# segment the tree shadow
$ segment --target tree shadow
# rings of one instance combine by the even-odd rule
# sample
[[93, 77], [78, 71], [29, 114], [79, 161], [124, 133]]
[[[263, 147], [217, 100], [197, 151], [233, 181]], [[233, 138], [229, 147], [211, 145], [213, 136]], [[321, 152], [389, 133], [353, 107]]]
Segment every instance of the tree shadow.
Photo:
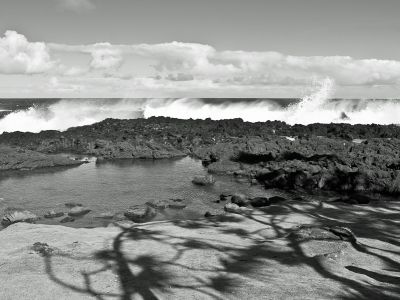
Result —
[[[81, 273], [85, 287], [79, 287], [69, 284], [58, 277], [51, 263], [55, 255], [65, 256], [71, 259], [80, 259], [67, 254], [57, 254], [44, 257], [47, 272], [51, 280], [69, 289], [101, 299], [108, 297], [125, 300], [139, 296], [145, 299], [158, 299], [161, 295], [170, 295], [179, 290], [185, 290], [191, 295], [196, 294], [200, 298], [221, 299], [231, 298], [233, 291], [250, 281], [257, 282], [262, 285], [281, 275], [270, 272], [277, 264], [292, 268], [310, 268], [320, 277], [343, 287], [339, 292], [342, 299], [398, 299], [400, 295], [399, 277], [370, 270], [360, 266], [348, 265], [342, 267], [340, 272], [330, 269], [320, 255], [310, 256], [304, 249], [305, 243], [312, 241], [324, 243], [339, 243], [347, 245], [358, 253], [372, 257], [394, 272], [400, 272], [400, 264], [395, 250], [381, 249], [368, 245], [368, 240], [381, 240], [394, 249], [399, 246], [395, 238], [400, 231], [396, 222], [391, 222], [400, 216], [400, 212], [394, 209], [378, 208], [368, 215], [371, 208], [354, 207], [350, 209], [337, 204], [299, 204], [295, 202], [287, 202], [278, 206], [272, 206], [251, 216], [227, 215], [206, 220], [176, 221], [170, 223], [192, 234], [175, 235], [159, 228], [152, 228], [151, 224], [141, 224], [128, 229], [124, 228], [114, 237], [110, 248], [96, 251], [91, 258], [83, 258], [102, 264], [96, 271]], [[358, 240], [347, 241], [328, 233], [318, 236], [299, 238], [298, 231], [313, 227], [321, 232], [330, 226], [345, 226], [353, 231]], [[92, 278], [106, 272], [112, 272], [118, 277], [119, 292], [107, 293], [94, 288]], [[170, 254], [161, 257], [150, 252], [143, 254], [141, 250], [134, 247], [143, 242], [153, 243]], [[212, 263], [189, 263], [183, 258], [197, 255], [206, 255]], [[308, 217], [309, 223], [290, 226], [290, 217], [294, 214]], [[370, 281], [359, 280], [352, 276], [345, 276], [346, 272], [366, 276]], [[222, 241], [212, 233], [226, 235], [229, 239]], [[260, 233], [267, 229], [271, 238], [267, 238]], [[211, 233], [199, 235], [195, 233], [200, 230]], [[371, 222], [371, 218], [380, 220], [379, 223]], [[181, 274], [193, 274], [187, 276]]]

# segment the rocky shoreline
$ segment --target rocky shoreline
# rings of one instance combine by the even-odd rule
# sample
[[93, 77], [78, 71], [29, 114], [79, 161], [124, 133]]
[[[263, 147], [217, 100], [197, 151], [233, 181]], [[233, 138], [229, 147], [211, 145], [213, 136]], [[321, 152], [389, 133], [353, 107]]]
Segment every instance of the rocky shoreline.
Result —
[[[400, 194], [400, 127], [393, 125], [359, 125], [337, 124], [288, 125], [282, 122], [248, 123], [239, 119], [215, 121], [211, 120], [186, 120], [159, 117], [125, 120], [107, 119], [93, 125], [71, 128], [64, 132], [54, 131], [44, 131], [38, 134], [17, 132], [0, 134], [0, 144], [13, 147], [16, 156], [21, 151], [27, 151], [35, 161], [34, 155], [42, 155], [48, 159], [47, 163], [39, 163], [30, 167], [77, 164], [71, 160], [61, 162], [52, 154], [67, 153], [95, 156], [98, 160], [127, 159], [155, 159], [179, 157], [189, 155], [201, 159], [211, 173], [228, 174], [245, 178], [254, 184], [261, 184], [268, 188], [276, 188], [288, 190], [323, 191], [333, 191], [346, 194], [375, 193], [396, 196]], [[4, 171], [10, 164], [14, 169], [18, 164], [7, 163], [9, 156], [2, 155], [1, 159]]]
[[[267, 189], [274, 188], [293, 192], [291, 197], [273, 196], [254, 197], [237, 193], [222, 193], [216, 200], [219, 209], [204, 211], [204, 218], [193, 220], [172, 220], [151, 222], [157, 214], [169, 209], [186, 209], [185, 199], [159, 199], [140, 205], [134, 205], [117, 214], [96, 212], [82, 204], [73, 202], [39, 215], [23, 209], [6, 208], [1, 221], [0, 240], [3, 246], [0, 250], [0, 279], [5, 287], [2, 292], [6, 299], [22, 298], [45, 299], [91, 299], [95, 298], [148, 299], [166, 298], [181, 299], [244, 299], [281, 298], [324, 299], [398, 299], [399, 241], [399, 202], [382, 199], [398, 199], [400, 189], [399, 160], [400, 128], [395, 126], [364, 126], [332, 125], [289, 126], [280, 122], [248, 123], [238, 120], [210, 121], [151, 118], [132, 120], [108, 120], [89, 126], [72, 128], [64, 132], [48, 131], [36, 134], [15, 132], [0, 135], [0, 172], [23, 171], [56, 166], [72, 166], [84, 163], [60, 154], [67, 153], [97, 157], [98, 161], [117, 159], [153, 159], [189, 156], [201, 159], [209, 174], [186, 179], [203, 190], [215, 184], [217, 174], [226, 174]], [[50, 220], [51, 224], [68, 225], [81, 218], [88, 218], [94, 213], [94, 217], [107, 220], [107, 228], [71, 228], [56, 225], [30, 224]], [[322, 192], [333, 192], [336, 196], [328, 201], [319, 201], [315, 195]], [[302, 193], [314, 195], [310, 199], [301, 198]]]

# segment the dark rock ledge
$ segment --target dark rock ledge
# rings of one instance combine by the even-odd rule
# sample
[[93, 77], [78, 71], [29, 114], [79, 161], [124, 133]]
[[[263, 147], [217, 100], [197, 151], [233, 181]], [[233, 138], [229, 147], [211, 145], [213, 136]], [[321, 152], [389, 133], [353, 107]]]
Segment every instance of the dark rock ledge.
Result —
[[64, 132], [54, 131], [44, 131], [38, 134], [17, 132], [0, 134], [0, 144], [6, 145], [0, 155], [0, 169], [29, 169], [49, 166], [79, 164], [64, 157], [49, 154], [70, 153], [96, 156], [99, 160], [136, 158], [145, 159], [172, 158], [188, 155], [201, 159], [211, 173], [229, 174], [247, 179], [253, 184], [261, 184], [268, 188], [277, 188], [295, 190], [325, 190], [349, 193], [381, 193], [395, 195], [400, 193], [400, 126], [329, 124], [296, 125], [291, 126], [281, 122], [262, 122], [254, 123], [244, 122], [240, 119], [215, 121], [209, 120], [184, 120], [160, 117], [146, 119], [120, 120], [110, 119], [88, 126], [71, 128]]

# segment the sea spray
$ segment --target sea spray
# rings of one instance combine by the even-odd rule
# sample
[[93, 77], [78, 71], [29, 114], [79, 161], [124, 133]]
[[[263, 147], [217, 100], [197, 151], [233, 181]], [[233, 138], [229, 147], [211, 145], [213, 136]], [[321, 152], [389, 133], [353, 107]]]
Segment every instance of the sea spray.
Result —
[[44, 105], [34, 105], [27, 109], [15, 111], [8, 114], [0, 120], [0, 132], [24, 131], [37, 132], [44, 130], [65, 130], [71, 127], [94, 124], [107, 118], [128, 119], [157, 116], [161, 116], [185, 119], [203, 119], [210, 118], [215, 120], [224, 119], [241, 118], [245, 121], [254, 122], [272, 120], [284, 121], [290, 124], [329, 123], [372, 124], [400, 124], [400, 100], [342, 99], [330, 99], [334, 94], [335, 83], [328, 78], [314, 84], [309, 94], [300, 99], [204, 99], [200, 98], [162, 99], [64, 99]]

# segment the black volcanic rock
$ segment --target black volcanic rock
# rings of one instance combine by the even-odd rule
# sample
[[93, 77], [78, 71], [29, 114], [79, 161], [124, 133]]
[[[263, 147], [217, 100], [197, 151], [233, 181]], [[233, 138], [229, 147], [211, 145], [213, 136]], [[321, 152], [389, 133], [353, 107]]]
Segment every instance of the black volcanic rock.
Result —
[[[24, 151], [33, 151], [28, 155], [43, 155], [43, 163], [32, 165], [19, 164], [17, 168], [47, 166], [72, 163], [68, 161], [61, 162], [53, 157], [49, 160], [48, 154], [63, 152], [96, 156], [101, 159], [126, 159], [139, 158], [152, 159], [178, 157], [188, 155], [201, 159], [211, 173], [226, 174], [239, 174], [255, 184], [261, 183], [267, 188], [276, 188], [300, 190], [329, 190], [341, 192], [370, 192], [400, 194], [399, 158], [400, 152], [400, 127], [393, 125], [366, 125], [332, 124], [290, 125], [277, 121], [250, 123], [240, 119], [213, 121], [209, 120], [184, 120], [161, 117], [153, 117], [146, 119], [119, 120], [110, 119], [91, 125], [71, 128], [63, 132], [55, 131], [44, 131], [38, 134], [17, 132], [0, 134], [0, 144], [19, 147]], [[15, 159], [2, 154], [0, 158], [0, 165], [7, 165], [6, 170], [15, 165]]]
[[29, 170], [48, 167], [61, 166], [70, 166], [79, 165], [83, 162], [70, 159], [67, 157], [59, 155], [51, 155], [37, 152], [37, 151], [28, 150], [18, 147], [12, 147], [4, 145], [0, 145], [0, 171], [13, 170]]
[[250, 204], [254, 207], [262, 207], [269, 206], [271, 205], [271, 201], [268, 198], [264, 197], [257, 197], [250, 199]]

